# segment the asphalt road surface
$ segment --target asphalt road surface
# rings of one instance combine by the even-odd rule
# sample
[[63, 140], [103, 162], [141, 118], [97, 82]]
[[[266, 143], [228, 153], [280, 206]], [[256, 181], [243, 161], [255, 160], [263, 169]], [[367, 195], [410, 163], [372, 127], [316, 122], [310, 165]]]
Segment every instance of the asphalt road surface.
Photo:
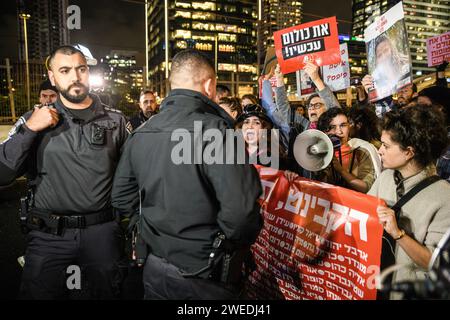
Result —
[[21, 179], [8, 187], [0, 187], [0, 299], [14, 299], [17, 297], [20, 283], [22, 268], [17, 261], [17, 258], [23, 255], [25, 251], [25, 235], [20, 231], [19, 216], [19, 200], [21, 196], [25, 195], [26, 191], [26, 185], [25, 180]]

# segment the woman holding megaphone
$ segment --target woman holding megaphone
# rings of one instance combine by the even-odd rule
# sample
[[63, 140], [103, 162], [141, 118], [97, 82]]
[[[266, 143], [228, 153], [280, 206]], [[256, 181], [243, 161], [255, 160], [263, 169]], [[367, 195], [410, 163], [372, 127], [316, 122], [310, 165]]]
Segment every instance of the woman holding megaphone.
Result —
[[353, 147], [349, 143], [350, 123], [346, 113], [342, 108], [331, 108], [321, 115], [318, 122], [318, 129], [330, 136], [339, 139], [340, 145], [336, 148], [332, 163], [328, 168], [323, 171], [320, 180], [329, 183], [342, 186], [357, 191], [365, 193], [370, 189], [375, 179], [376, 174], [375, 165], [369, 153], [366, 149], [359, 146]]

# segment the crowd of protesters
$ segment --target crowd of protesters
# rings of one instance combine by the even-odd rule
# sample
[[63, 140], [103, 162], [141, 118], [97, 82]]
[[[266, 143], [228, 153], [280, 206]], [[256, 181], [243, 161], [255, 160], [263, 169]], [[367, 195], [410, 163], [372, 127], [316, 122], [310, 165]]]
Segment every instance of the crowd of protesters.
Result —
[[[261, 102], [254, 96], [244, 95], [239, 109], [238, 98], [222, 97], [219, 101], [219, 105], [237, 115], [236, 128], [242, 128], [249, 155], [265, 150], [258, 150], [258, 129], [280, 129], [280, 170], [290, 170], [303, 176], [373, 195], [386, 201], [387, 207], [379, 206], [377, 212], [385, 233], [383, 244], [382, 271], [394, 264], [413, 264], [418, 268], [399, 270], [390, 278], [391, 282], [424, 280], [427, 276], [427, 268], [436, 245], [450, 227], [450, 149], [449, 145], [450, 129], [450, 89], [442, 85], [433, 85], [418, 92], [414, 82], [396, 91], [396, 100], [390, 98], [372, 103], [368, 102], [368, 92], [373, 84], [371, 75], [367, 75], [358, 89], [358, 101], [350, 108], [342, 107], [331, 90], [322, 82], [316, 64], [308, 63], [304, 69], [314, 83], [318, 91], [307, 98], [305, 107], [308, 112], [297, 112], [290, 107], [283, 78], [278, 66], [263, 76]], [[328, 167], [312, 175], [298, 165], [293, 158], [293, 143], [298, 134], [307, 129], [317, 129], [340, 140], [340, 145]], [[409, 192], [413, 193], [416, 188], [413, 198], [401, 207], [394, 206]], [[276, 75], [276, 86], [272, 89], [269, 79]], [[391, 294], [390, 298], [395, 299], [402, 295]]]
[[[302, 176], [376, 196], [384, 200], [389, 207], [380, 206], [376, 212], [388, 238], [382, 252], [392, 251], [391, 262], [383, 261], [385, 268], [394, 263], [412, 263], [420, 267], [419, 271], [396, 272], [392, 281], [399, 281], [423, 279], [433, 251], [440, 239], [450, 227], [450, 137], [450, 88], [437, 85], [418, 91], [413, 83], [398, 90], [396, 100], [392, 99], [370, 103], [367, 94], [373, 84], [373, 78], [368, 74], [357, 89], [356, 103], [350, 108], [341, 106], [335, 95], [322, 79], [316, 63], [308, 62], [304, 69], [315, 85], [316, 91], [307, 98], [304, 106], [293, 109], [289, 102], [283, 75], [278, 65], [262, 76], [262, 98], [249, 94], [240, 97], [232, 96], [231, 90], [224, 85], [217, 85], [213, 70], [200, 53], [189, 50], [184, 56], [178, 56], [179, 64], [170, 79], [174, 92], [164, 100], [159, 111], [154, 93], [146, 89], [140, 94], [139, 113], [130, 119], [126, 126], [133, 138], [124, 146], [128, 159], [121, 158], [120, 168], [132, 163], [138, 154], [144, 154], [150, 140], [169, 142], [165, 134], [180, 121], [190, 128], [189, 119], [205, 119], [213, 128], [218, 122], [224, 127], [238, 129], [244, 141], [247, 154], [252, 163], [267, 166], [274, 166], [273, 153], [277, 154], [276, 169], [284, 170], [289, 181]], [[169, 230], [181, 222], [173, 220], [174, 226], [162, 221], [166, 209], [160, 201], [167, 200], [164, 191], [170, 191], [168, 180], [163, 181], [164, 175], [158, 174], [148, 185], [148, 194], [140, 194], [137, 201], [135, 197], [143, 182], [137, 171], [152, 173], [146, 161], [144, 166], [121, 173], [124, 187], [130, 196], [119, 204], [124, 207], [138, 205], [159, 210], [161, 217], [155, 224], [162, 223]], [[298, 134], [311, 129], [318, 129], [336, 141], [333, 158], [327, 168], [313, 173], [304, 169], [294, 159], [293, 145]], [[182, 180], [173, 175], [173, 184], [186, 193], [176, 210], [182, 210], [184, 204], [196, 212], [195, 204], [186, 205], [189, 200], [188, 191], [194, 180], [199, 182], [197, 187], [212, 199], [207, 210], [224, 210], [233, 200], [206, 188], [210, 185], [203, 183], [206, 175], [211, 186], [217, 184], [223, 194], [236, 187], [233, 183], [239, 183], [239, 177], [228, 176], [225, 171], [220, 175], [232, 181], [228, 186], [214, 179], [214, 172], [199, 172], [194, 168], [191, 179], [184, 170], [186, 187], [181, 188]], [[395, 204], [406, 194], [424, 181], [430, 180], [434, 179], [429, 186], [401, 208], [395, 208]], [[257, 187], [253, 192], [244, 189], [240, 194], [248, 193], [245, 210], [249, 217], [254, 210], [249, 205], [260, 191]], [[181, 106], [188, 102], [192, 104], [192, 111], [186, 110], [175, 112], [173, 105]], [[154, 259], [153, 264], [161, 264], [160, 268], [172, 268], [168, 262]], [[167, 149], [155, 148], [159, 157], [170, 155]], [[152, 156], [153, 162], [167, 169], [167, 163]], [[56, 89], [47, 83], [42, 89], [43, 94]], [[183, 261], [188, 254], [176, 251], [177, 259]], [[273, 89], [269, 80], [275, 75], [277, 84]], [[140, 141], [141, 146], [133, 149], [131, 141]], [[152, 287], [152, 297], [158, 297], [158, 291]], [[124, 193], [116, 192], [117, 203]], [[156, 239], [161, 236], [149, 226]], [[127, 187], [133, 181], [133, 195]], [[166, 234], [168, 241], [179, 241]], [[74, 51], [83, 61], [83, 57], [78, 51]], [[259, 226], [251, 230], [256, 234]], [[166, 125], [161, 121], [168, 118]], [[152, 286], [161, 285], [155, 282]], [[160, 249], [162, 255], [165, 249]]]

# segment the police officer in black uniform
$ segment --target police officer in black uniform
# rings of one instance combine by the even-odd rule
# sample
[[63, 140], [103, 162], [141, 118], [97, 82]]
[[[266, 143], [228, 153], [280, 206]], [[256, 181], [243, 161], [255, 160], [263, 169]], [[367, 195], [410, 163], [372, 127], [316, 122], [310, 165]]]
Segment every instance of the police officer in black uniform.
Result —
[[[9, 138], [0, 145], [0, 185], [6, 185], [25, 172], [30, 188], [28, 198], [22, 201], [21, 219], [24, 228], [28, 230], [27, 245], [21, 288], [21, 297], [35, 299], [54, 299], [75, 297], [90, 298], [115, 298], [119, 296], [122, 276], [123, 246], [123, 236], [110, 202], [113, 177], [120, 155], [122, 146], [128, 135], [125, 127], [126, 121], [121, 113], [102, 104], [98, 97], [89, 93], [89, 71], [84, 54], [72, 46], [63, 46], [53, 52], [49, 61], [49, 78], [59, 91], [58, 99], [55, 105], [38, 107], [22, 116], [11, 131]], [[69, 286], [67, 277], [72, 277]]]
[[194, 149], [203, 151], [211, 145], [211, 141], [203, 143], [194, 130], [196, 125], [202, 127], [205, 133], [208, 129], [217, 129], [221, 135], [216, 142], [222, 149], [224, 158], [227, 151], [234, 151], [237, 156], [237, 148], [225, 150], [229, 138], [224, 131], [233, 127], [233, 119], [213, 101], [216, 92], [216, 75], [212, 63], [198, 51], [186, 50], [177, 54], [172, 61], [170, 81], [172, 91], [162, 104], [159, 112], [134, 132], [126, 144], [115, 176], [112, 196], [113, 206], [128, 215], [140, 209], [140, 233], [149, 251], [143, 272], [145, 299], [232, 299], [238, 297], [241, 272], [249, 247], [255, 240], [262, 226], [257, 199], [261, 192], [260, 179], [254, 167], [247, 164], [222, 164], [218, 161], [207, 165], [202, 159], [187, 158], [182, 164], [173, 158], [179, 139], [178, 133], [185, 133], [190, 155], [194, 155]]

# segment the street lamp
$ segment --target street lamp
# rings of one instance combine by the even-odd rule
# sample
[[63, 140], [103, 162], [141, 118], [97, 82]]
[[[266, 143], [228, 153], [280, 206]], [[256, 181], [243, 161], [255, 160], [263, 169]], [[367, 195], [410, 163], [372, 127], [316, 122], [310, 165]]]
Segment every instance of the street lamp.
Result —
[[24, 30], [24, 36], [25, 54], [26, 74], [26, 82], [27, 102], [27, 106], [30, 107], [30, 82], [29, 67], [28, 52], [27, 31], [27, 25], [26, 20], [31, 18], [30, 14], [21, 13], [19, 16], [23, 20]]
[[148, 52], [149, 48], [148, 37], [148, 8], [149, 8], [147, 0], [145, 0], [145, 47], [146, 55], [145, 53], [146, 64], [145, 69], [146, 67], [145, 76], [145, 87], [147, 87], [148, 89], [149, 83], [149, 78], [148, 74], [149, 70], [149, 61]]
[[262, 40], [261, 33], [263, 32], [261, 24], [262, 24], [263, 3], [263, 0], [258, 0], [258, 13], [257, 32], [257, 76], [261, 75], [260, 74], [261, 49], [262, 51], [261, 44]]

